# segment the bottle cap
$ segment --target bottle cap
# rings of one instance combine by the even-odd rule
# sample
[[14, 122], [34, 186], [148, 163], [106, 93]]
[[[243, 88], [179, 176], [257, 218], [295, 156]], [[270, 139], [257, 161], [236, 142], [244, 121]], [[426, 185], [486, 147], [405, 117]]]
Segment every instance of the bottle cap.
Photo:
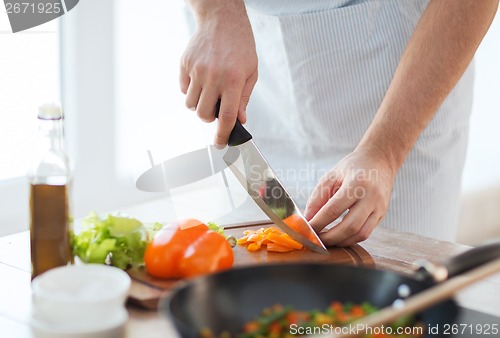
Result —
[[50, 120], [57, 120], [62, 118], [62, 110], [60, 106], [54, 103], [47, 103], [42, 105], [41, 105], [38, 110], [38, 117], [39, 119]]

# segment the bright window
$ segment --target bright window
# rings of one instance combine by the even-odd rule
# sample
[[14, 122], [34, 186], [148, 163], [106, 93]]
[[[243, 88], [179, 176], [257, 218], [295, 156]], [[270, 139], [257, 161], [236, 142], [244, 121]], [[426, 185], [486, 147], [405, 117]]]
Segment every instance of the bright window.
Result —
[[37, 129], [37, 107], [44, 102], [59, 101], [59, 52], [57, 19], [24, 32], [12, 33], [7, 15], [4, 11], [0, 11], [0, 113], [2, 119], [0, 125], [0, 180], [10, 179], [24, 176], [30, 163], [34, 139]]
[[39, 105], [45, 102], [60, 101], [59, 25], [57, 19], [29, 30], [13, 34], [6, 12], [0, 9], [0, 153], [0, 236], [7, 234], [24, 230], [28, 228], [28, 186], [25, 176], [33, 158], [37, 132], [37, 110]]
[[116, 57], [115, 70], [115, 90], [117, 110], [117, 124], [116, 137], [119, 148], [117, 159], [121, 169], [132, 170], [136, 176], [148, 168], [149, 162], [146, 151], [150, 150], [156, 163], [187, 152], [204, 147], [213, 141], [215, 123], [207, 124], [200, 121], [194, 112], [187, 109], [184, 104], [185, 96], [180, 92], [178, 81], [180, 59], [189, 38], [185, 3], [180, 1], [148, 0], [148, 6], [137, 6], [137, 1], [121, 0], [115, 5], [115, 53]]
[[471, 119], [469, 143], [464, 172], [462, 189], [464, 193], [495, 187], [500, 187], [500, 134], [498, 130], [500, 123], [500, 99], [499, 95], [500, 87], [500, 45], [500, 15], [498, 12], [489, 30], [478, 49], [475, 58], [475, 78], [473, 103]]

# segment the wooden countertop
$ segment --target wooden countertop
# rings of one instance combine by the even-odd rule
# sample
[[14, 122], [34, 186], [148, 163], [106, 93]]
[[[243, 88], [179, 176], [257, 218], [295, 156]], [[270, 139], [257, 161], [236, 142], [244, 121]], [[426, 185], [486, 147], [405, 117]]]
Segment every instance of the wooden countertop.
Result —
[[[33, 337], [29, 325], [29, 319], [31, 308], [30, 271], [29, 248], [29, 232], [24, 232], [0, 238], [0, 326], [2, 330], [2, 336], [8, 337], [25, 338]], [[404, 274], [411, 274], [414, 268], [413, 263], [419, 259], [439, 260], [467, 250], [467, 246], [446, 242], [439, 241], [415, 235], [382, 228], [378, 228], [367, 241], [360, 244], [371, 256], [377, 268], [389, 270]], [[133, 305], [128, 305], [129, 319], [126, 325], [124, 337], [129, 338], [137, 338], [176, 337], [175, 332], [167, 320], [155, 312], [142, 309]], [[461, 306], [485, 312], [500, 317], [500, 275], [495, 275], [459, 293], [457, 300]]]

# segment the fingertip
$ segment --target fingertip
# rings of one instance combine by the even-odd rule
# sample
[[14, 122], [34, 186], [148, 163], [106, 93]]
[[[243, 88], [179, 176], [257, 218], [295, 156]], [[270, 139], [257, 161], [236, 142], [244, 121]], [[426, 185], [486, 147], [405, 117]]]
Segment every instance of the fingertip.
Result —
[[330, 229], [329, 231], [322, 232], [318, 235], [320, 239], [325, 246], [332, 246], [336, 245], [336, 241], [332, 238], [330, 231], [331, 233]]
[[315, 216], [317, 215], [315, 215], [309, 220], [308, 221], [315, 232], [318, 233], [322, 231], [325, 227], [327, 225], [324, 225], [320, 222], [318, 222]]
[[307, 221], [311, 221], [311, 220], [315, 215], [318, 211], [319, 209], [316, 205], [315, 201], [313, 197], [312, 197], [307, 201], [306, 206], [304, 211], [304, 215]]
[[185, 103], [186, 107], [191, 110], [196, 110], [197, 108], [200, 97], [201, 91], [201, 87], [198, 86], [193, 83], [194, 84], [190, 84], [189, 89], [188, 87]]
[[247, 120], [246, 115], [246, 111], [244, 110], [239, 110], [238, 115], [238, 120], [239, 120], [241, 124], [245, 124]]
[[186, 95], [188, 90], [188, 89], [191, 79], [184, 71], [182, 66], [179, 75], [179, 84], [181, 92]]
[[221, 149], [225, 147], [227, 145], [229, 136], [222, 135], [218, 134], [217, 133], [214, 139], [214, 145], [217, 149]]
[[212, 123], [215, 119], [215, 117], [211, 116], [205, 117], [207, 116], [201, 116], [199, 113], [198, 115], [199, 117], [202, 122], [208, 123]]
[[308, 222], [311, 220], [311, 214], [309, 210], [307, 208], [307, 206], [303, 213], [304, 215], [304, 216]]
[[183, 94], [185, 95], [187, 94], [188, 86], [189, 88], [189, 83], [181, 83], [180, 85], [180, 89]]
[[304, 211], [304, 216], [308, 222], [310, 222], [314, 215], [313, 216], [312, 210], [311, 212], [309, 208], [308, 210], [306, 206], [306, 209]]
[[249, 100], [249, 97], [247, 96], [243, 96], [240, 102], [239, 108], [238, 111], [238, 119], [242, 124], [246, 123], [246, 111]]

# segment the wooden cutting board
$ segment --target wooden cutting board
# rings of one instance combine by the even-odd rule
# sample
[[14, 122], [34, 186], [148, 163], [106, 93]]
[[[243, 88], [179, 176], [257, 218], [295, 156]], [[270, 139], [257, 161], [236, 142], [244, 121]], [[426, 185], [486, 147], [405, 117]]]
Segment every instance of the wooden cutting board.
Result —
[[[345, 248], [329, 248], [330, 255], [328, 256], [315, 253], [306, 249], [284, 253], [279, 253], [269, 252], [262, 250], [255, 252], [248, 252], [244, 246], [236, 246], [233, 250], [235, 257], [235, 261], [234, 266], [240, 267], [245, 266], [263, 264], [271, 264], [298, 262], [311, 262], [354, 265], [363, 266], [374, 266], [375, 264], [371, 256], [359, 245]], [[166, 280], [157, 279], [148, 275], [143, 268], [144, 267], [127, 271], [133, 280], [129, 294], [129, 302], [151, 310], [156, 310], [160, 299], [168, 295], [173, 286], [181, 281], [172, 279]], [[245, 229], [256, 229], [273, 225], [269, 221], [256, 223], [244, 224], [224, 228], [226, 235], [232, 235], [238, 238], [242, 236]]]

